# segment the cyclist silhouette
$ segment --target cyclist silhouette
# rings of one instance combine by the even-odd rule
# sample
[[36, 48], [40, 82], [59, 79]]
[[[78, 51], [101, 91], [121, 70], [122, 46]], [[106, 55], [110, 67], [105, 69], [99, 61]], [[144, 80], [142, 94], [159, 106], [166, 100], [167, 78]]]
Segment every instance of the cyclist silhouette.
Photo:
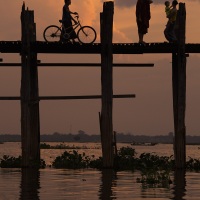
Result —
[[[69, 39], [72, 39], [73, 42], [75, 42], [75, 40], [77, 37], [77, 36], [74, 30], [73, 29], [72, 24], [72, 20], [75, 24], [77, 23], [73, 18], [71, 15], [72, 14], [76, 15], [79, 13], [75, 12], [71, 12], [69, 8], [69, 5], [71, 5], [71, 0], [64, 0], [65, 4], [63, 7], [62, 18], [62, 20], [63, 26], [65, 30], [62, 29], [61, 36], [60, 40], [66, 42], [70, 41]], [[70, 38], [68, 39], [67, 40], [63, 38], [64, 33], [70, 33]]]

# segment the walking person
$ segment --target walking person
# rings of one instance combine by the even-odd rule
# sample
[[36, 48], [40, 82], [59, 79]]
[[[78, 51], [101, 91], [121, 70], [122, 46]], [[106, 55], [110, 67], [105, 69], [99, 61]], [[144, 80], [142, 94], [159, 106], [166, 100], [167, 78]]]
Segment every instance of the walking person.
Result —
[[[64, 41], [69, 42], [69, 39], [72, 39], [73, 42], [75, 42], [75, 40], [77, 37], [77, 36], [74, 30], [73, 29], [72, 25], [72, 21], [75, 23], [77, 23], [73, 18], [71, 15], [72, 14], [76, 15], [79, 13], [75, 12], [71, 12], [69, 8], [69, 5], [71, 5], [71, 0], [64, 0], [65, 3], [63, 7], [62, 14], [62, 21], [64, 29], [62, 29], [61, 37], [61, 41]], [[67, 40], [65, 40], [64, 35], [65, 34], [70, 34], [70, 38]]]
[[136, 20], [138, 28], [139, 43], [144, 44], [145, 44], [144, 39], [143, 41], [144, 35], [148, 32], [149, 24], [149, 20], [151, 19], [150, 6], [150, 4], [154, 1], [150, 0], [138, 0], [136, 6]]
[[168, 20], [166, 27], [164, 31], [165, 38], [170, 42], [172, 43], [177, 42], [177, 40], [174, 29], [175, 29], [175, 26], [177, 14], [177, 9], [176, 7], [178, 3], [177, 0], [173, 0], [172, 4], [172, 8], [170, 10], [168, 16], [167, 14]]

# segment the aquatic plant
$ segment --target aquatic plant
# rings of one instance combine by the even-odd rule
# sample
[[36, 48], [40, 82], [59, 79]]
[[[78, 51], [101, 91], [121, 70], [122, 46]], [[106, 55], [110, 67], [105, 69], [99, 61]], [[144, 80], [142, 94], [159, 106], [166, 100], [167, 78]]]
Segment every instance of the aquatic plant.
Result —
[[157, 171], [153, 169], [149, 169], [145, 170], [143, 169], [141, 172], [141, 178], [138, 178], [136, 179], [138, 183], [142, 183], [142, 187], [145, 188], [157, 188], [161, 187], [168, 188], [172, 182], [170, 176], [170, 171], [166, 170]]
[[[18, 158], [12, 156], [4, 155], [3, 158], [0, 158], [0, 167], [3, 168], [21, 168], [22, 166], [22, 158], [21, 156], [17, 157]], [[34, 161], [31, 162], [31, 167], [36, 168], [45, 168], [46, 166], [46, 164], [44, 160], [42, 158], [39, 163], [38, 163]]]
[[40, 145], [40, 149], [50, 149], [51, 147], [51, 145], [45, 143], [41, 143]]
[[175, 164], [173, 157], [173, 156], [167, 157], [169, 156], [160, 156], [149, 153], [143, 153], [138, 157], [136, 157], [136, 150], [129, 147], [122, 147], [118, 152], [118, 153], [115, 158], [114, 163], [114, 168], [118, 170], [141, 170], [145, 169], [164, 170], [171, 170], [174, 168]]
[[[133, 170], [131, 171], [145, 169], [164, 170], [173, 169], [174, 165], [174, 161], [172, 158], [172, 156], [168, 157], [164, 156], [159, 157], [159, 156], [148, 153], [144, 153], [142, 154], [138, 157], [136, 157], [136, 150], [130, 147], [121, 147], [114, 159], [114, 169], [117, 170]], [[61, 156], [55, 157], [57, 158], [53, 161], [52, 166], [56, 168], [84, 168], [88, 167], [89, 168], [93, 168], [102, 169], [103, 167], [103, 161], [102, 157], [100, 157], [96, 159], [95, 156], [85, 156], [85, 154], [78, 154], [78, 152], [74, 150], [69, 152], [65, 151]]]
[[135, 150], [136, 149], [134, 149], [130, 147], [124, 147], [120, 148], [120, 150], [118, 152], [118, 156], [125, 157], [133, 157], [137, 154]]
[[194, 159], [190, 157], [189, 158], [188, 162], [187, 160], [186, 163], [186, 169], [190, 171], [192, 171], [199, 172], [200, 170], [200, 160], [198, 159]]
[[92, 160], [91, 158], [88, 165], [88, 167], [92, 168], [101, 169], [103, 168], [103, 159], [104, 158], [100, 157], [96, 159], [93, 159], [96, 157], [92, 156]]
[[16, 158], [11, 156], [5, 155], [4, 154], [3, 158], [0, 158], [0, 167], [3, 168], [20, 168], [21, 166], [22, 157], [20, 156]]
[[139, 159], [137, 159], [137, 163], [138, 165], [137, 169], [146, 169], [163, 170], [170, 170], [174, 169], [175, 163], [173, 156], [167, 157], [169, 156], [160, 156], [149, 153], [142, 153], [139, 157]]
[[88, 166], [90, 159], [89, 157], [84, 154], [86, 153], [80, 154], [76, 151], [74, 150], [72, 151], [68, 151], [70, 152], [65, 151], [61, 156], [55, 157], [57, 158], [53, 161], [52, 166], [56, 168], [62, 168], [75, 169], [84, 168], [88, 167]]
[[61, 144], [53, 146], [50, 145], [45, 143], [41, 143], [40, 145], [40, 149], [89, 149], [85, 146], [80, 147], [78, 146], [73, 146], [75, 145], [71, 146], [67, 145], [61, 143]]
[[114, 159], [114, 168], [117, 170], [135, 170], [136, 166], [137, 159], [136, 161], [135, 157], [136, 153], [135, 149], [134, 149], [130, 147], [121, 147]]

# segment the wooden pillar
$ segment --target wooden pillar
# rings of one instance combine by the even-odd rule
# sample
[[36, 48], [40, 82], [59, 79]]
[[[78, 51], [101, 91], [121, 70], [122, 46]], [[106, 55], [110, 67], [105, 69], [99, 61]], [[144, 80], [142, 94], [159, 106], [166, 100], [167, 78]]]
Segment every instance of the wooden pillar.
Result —
[[176, 168], [181, 169], [185, 168], [186, 156], [186, 134], [185, 119], [186, 97], [186, 66], [185, 43], [185, 31], [186, 15], [185, 4], [183, 3], [179, 3], [179, 7], [177, 21], [177, 27], [178, 25], [177, 34], [178, 44], [177, 51], [172, 54], [172, 72], [173, 94], [173, 99], [174, 121], [174, 130], [175, 134], [174, 145], [174, 150], [175, 162]]
[[104, 2], [103, 9], [103, 13], [101, 13], [101, 69], [101, 73], [102, 95], [102, 104], [100, 124], [102, 149], [103, 161], [103, 167], [106, 168], [112, 168], [113, 166], [114, 153], [113, 150], [113, 121], [112, 117], [113, 97], [113, 71], [112, 67], [113, 63], [112, 44], [113, 17], [114, 9], [114, 2]]
[[22, 64], [21, 75], [21, 121], [22, 155], [22, 167], [32, 167], [40, 163], [40, 134], [39, 111], [39, 103], [38, 99], [39, 95], [38, 88], [38, 82], [37, 59], [37, 53], [31, 51], [31, 43], [36, 41], [36, 26], [34, 22], [34, 11], [25, 10], [25, 6], [23, 3], [21, 15], [22, 35], [22, 45], [21, 60]]

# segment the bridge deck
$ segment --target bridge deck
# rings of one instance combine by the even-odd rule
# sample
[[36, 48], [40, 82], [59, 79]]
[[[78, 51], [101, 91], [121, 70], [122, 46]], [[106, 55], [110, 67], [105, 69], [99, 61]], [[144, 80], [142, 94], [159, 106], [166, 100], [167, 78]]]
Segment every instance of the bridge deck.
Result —
[[[41, 53], [56, 53], [89, 54], [100, 54], [101, 52], [101, 45], [100, 43], [88, 44], [74, 44], [55, 42], [51, 42], [47, 43], [47, 42], [38, 41], [36, 42], [31, 44], [31, 47], [34, 52]], [[137, 43], [113, 43], [113, 54], [133, 54], [154, 53], [169, 53], [176, 52], [177, 50], [177, 46], [176, 44], [168, 43], [148, 43], [144, 45]], [[3, 53], [20, 53], [22, 45], [21, 41], [0, 41], [0, 52]], [[185, 45], [186, 50], [185, 48], [186, 53], [200, 53], [200, 44], [195, 44], [189, 43]]]

